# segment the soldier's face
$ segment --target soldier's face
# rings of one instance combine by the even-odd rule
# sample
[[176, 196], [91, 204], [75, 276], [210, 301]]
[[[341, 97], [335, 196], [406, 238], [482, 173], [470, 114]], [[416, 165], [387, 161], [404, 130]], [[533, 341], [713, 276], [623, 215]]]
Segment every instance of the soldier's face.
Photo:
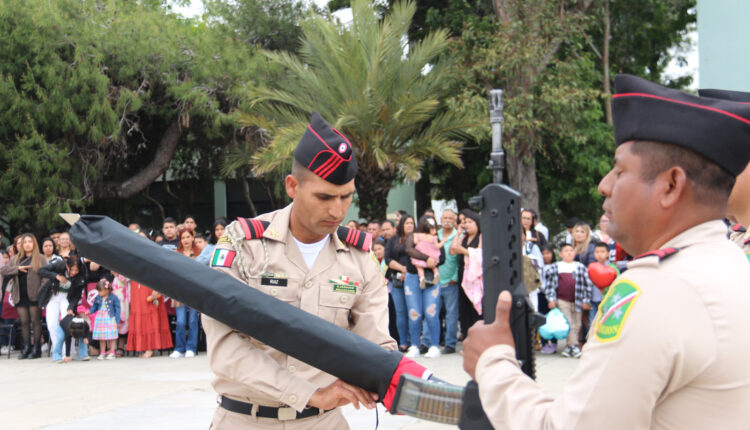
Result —
[[292, 175], [287, 176], [285, 184], [287, 193], [294, 201], [291, 224], [292, 231], [297, 239], [304, 242], [321, 240], [326, 234], [334, 233], [342, 222], [351, 203], [355, 190], [354, 179], [343, 185], [336, 185], [328, 182], [315, 175], [310, 173], [300, 181]]
[[650, 182], [643, 179], [641, 157], [631, 152], [632, 142], [627, 142], [620, 145], [616, 150], [613, 168], [601, 181], [598, 187], [598, 192], [606, 198], [602, 206], [610, 222], [607, 228], [607, 232], [612, 238], [621, 243], [624, 249], [631, 255], [637, 255], [649, 251], [648, 247], [656, 234], [651, 227], [658, 225], [660, 215], [658, 211], [658, 192], [655, 182]]
[[750, 163], [739, 176], [737, 176], [736, 181], [729, 198], [728, 205], [728, 215], [735, 218], [740, 224], [746, 227], [750, 226]]

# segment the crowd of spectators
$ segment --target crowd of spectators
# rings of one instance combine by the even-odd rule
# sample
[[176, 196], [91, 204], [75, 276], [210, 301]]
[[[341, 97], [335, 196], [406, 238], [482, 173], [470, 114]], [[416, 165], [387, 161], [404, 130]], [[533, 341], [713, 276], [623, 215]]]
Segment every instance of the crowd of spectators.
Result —
[[[18, 349], [18, 359], [37, 359], [49, 348], [54, 363], [65, 363], [71, 360], [71, 348], [79, 360], [87, 361], [92, 354], [103, 360], [112, 360], [129, 352], [143, 358], [152, 357], [156, 351], [170, 352], [172, 358], [195, 357], [202, 337], [198, 312], [139, 283], [99, 265], [76, 250], [67, 232], [53, 231], [39, 242], [31, 232], [17, 236], [8, 248], [3, 250], [0, 271], [2, 278], [2, 311], [0, 319], [0, 343], [3, 355]], [[149, 234], [137, 224], [130, 224], [129, 229], [171, 250], [208, 266], [217, 241], [223, 235], [227, 220], [218, 218], [209, 231], [200, 232], [193, 216], [187, 216], [180, 225], [174, 218], [166, 218], [159, 232]]]
[[[3, 253], [0, 270], [2, 277], [2, 315], [0, 322], [0, 343], [3, 355], [16, 347], [19, 359], [38, 358], [50, 347], [53, 362], [69, 362], [72, 350], [79, 360], [88, 360], [90, 355], [111, 360], [129, 353], [147, 359], [158, 351], [169, 352], [171, 358], [194, 357], [198, 351], [202, 333], [198, 312], [149, 288], [101, 266], [77, 252], [67, 232], [53, 231], [39, 242], [31, 233], [19, 235]], [[457, 342], [466, 337], [468, 329], [481, 318], [482, 284], [482, 239], [479, 214], [471, 210], [444, 209], [438, 220], [432, 210], [425, 211], [417, 220], [405, 211], [395, 212], [382, 221], [348, 221], [346, 226], [371, 233], [373, 240], [373, 250], [388, 285], [391, 334], [407, 357], [434, 357], [457, 352]], [[610, 264], [628, 257], [618, 254], [616, 244], [605, 232], [609, 221], [603, 215], [595, 231], [584, 221], [571, 219], [566, 222], [566, 230], [553, 239], [534, 211], [526, 208], [521, 213], [523, 254], [538, 275], [539, 282], [530, 289], [529, 299], [540, 313], [559, 307], [571, 325], [570, 335], [561, 351], [563, 356], [578, 357], [603, 294], [589, 280], [588, 265], [593, 262]], [[174, 218], [165, 219], [160, 231], [149, 234], [137, 224], [130, 224], [129, 229], [173, 251], [208, 266], [218, 240], [223, 234], [228, 221], [219, 217], [205, 233], [200, 230], [191, 215], [178, 224]], [[539, 340], [537, 347], [543, 353], [557, 353], [556, 341]]]

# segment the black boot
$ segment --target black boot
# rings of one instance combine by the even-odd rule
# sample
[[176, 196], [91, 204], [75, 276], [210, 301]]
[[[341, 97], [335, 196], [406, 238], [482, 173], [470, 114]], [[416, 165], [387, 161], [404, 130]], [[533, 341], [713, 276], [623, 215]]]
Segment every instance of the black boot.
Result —
[[38, 343], [34, 344], [32, 353], [28, 356], [28, 358], [33, 359], [40, 358], [41, 356], [41, 342], [36, 342]]
[[24, 348], [20, 354], [19, 353], [18, 359], [26, 359], [30, 357], [32, 353], [32, 348], [31, 344], [27, 342], [24, 347]]

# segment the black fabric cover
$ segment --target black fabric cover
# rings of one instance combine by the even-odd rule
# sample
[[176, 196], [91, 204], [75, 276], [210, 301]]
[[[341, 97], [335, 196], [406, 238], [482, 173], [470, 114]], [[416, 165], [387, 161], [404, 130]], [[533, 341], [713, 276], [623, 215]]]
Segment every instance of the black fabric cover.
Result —
[[742, 172], [750, 160], [750, 104], [690, 95], [677, 90], [667, 88], [638, 77], [627, 75], [616, 75], [615, 80], [616, 93], [612, 100], [615, 138], [618, 145], [625, 142], [635, 140], [653, 141], [674, 144], [694, 151], [720, 166], [735, 176]]
[[179, 301], [231, 327], [291, 356], [354, 385], [376, 393], [383, 398], [403, 354], [396, 351], [386, 351], [376, 344], [353, 333], [263, 293], [229, 276], [161, 247], [105, 216], [84, 215], [70, 229], [71, 240], [82, 253], [98, 263]]
[[337, 230], [337, 235], [342, 242], [366, 252], [370, 251], [372, 243], [372, 235], [368, 233], [355, 229], [351, 229], [340, 225]]
[[356, 176], [358, 165], [350, 142], [337, 130], [331, 127], [317, 112], [313, 112], [310, 124], [300, 140], [294, 153], [294, 158], [301, 164], [318, 176], [333, 184], [340, 185], [346, 184]]

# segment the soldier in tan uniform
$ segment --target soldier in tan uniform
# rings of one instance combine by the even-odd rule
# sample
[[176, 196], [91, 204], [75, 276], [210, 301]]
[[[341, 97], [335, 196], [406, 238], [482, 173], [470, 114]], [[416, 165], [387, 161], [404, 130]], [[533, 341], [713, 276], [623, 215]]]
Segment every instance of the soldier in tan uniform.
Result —
[[[263, 292], [353, 332], [391, 351], [398, 347], [388, 332], [387, 289], [378, 265], [369, 251], [370, 236], [339, 227], [352, 200], [357, 165], [351, 146], [345, 137], [326, 123], [317, 113], [313, 113], [311, 124], [295, 150], [293, 172], [286, 178], [285, 187], [293, 203], [285, 208], [251, 220], [239, 219], [228, 226], [213, 255], [212, 266]], [[211, 428], [226, 429], [347, 429], [348, 425], [338, 407], [349, 403], [374, 408], [377, 395], [346, 383], [203, 315], [210, 366], [216, 376], [212, 384], [220, 397]]]
[[[750, 164], [737, 176], [735, 184], [729, 198], [727, 215], [732, 221], [737, 222], [740, 228], [736, 228], [730, 235], [730, 239], [744, 251], [750, 261], [750, 231], [747, 230], [750, 225]], [[735, 101], [741, 103], [750, 104], [750, 93], [746, 92], [712, 89], [699, 90], [699, 95], [702, 96]]]
[[496, 322], [475, 325], [464, 344], [464, 367], [478, 383], [481, 402], [495, 429], [750, 429], [750, 344], [745, 343], [750, 270], [741, 251], [726, 239], [726, 225], [722, 222], [734, 177], [744, 170], [750, 158], [750, 106], [726, 101], [695, 97], [623, 74], [615, 79], [616, 93], [613, 97], [615, 137], [618, 145], [613, 169], [602, 179], [598, 189], [605, 198], [603, 207], [611, 222], [607, 232], [632, 255], [638, 255], [610, 288], [599, 309], [599, 313], [576, 372], [571, 376], [560, 399], [552, 399], [535, 382], [524, 375], [517, 364], [509, 325], [510, 295], [504, 291], [498, 302]]

